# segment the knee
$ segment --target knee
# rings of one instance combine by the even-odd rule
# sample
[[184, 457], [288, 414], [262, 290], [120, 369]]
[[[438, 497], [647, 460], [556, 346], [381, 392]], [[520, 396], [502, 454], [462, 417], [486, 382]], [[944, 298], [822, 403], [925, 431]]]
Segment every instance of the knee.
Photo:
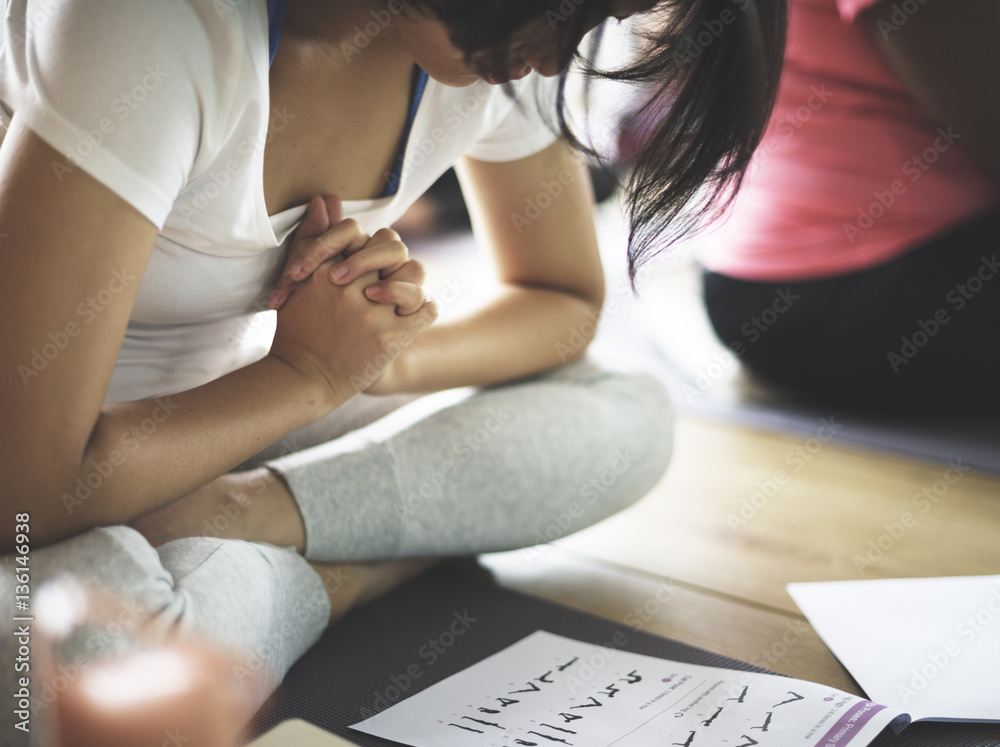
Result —
[[39, 586], [48, 580], [63, 574], [69, 574], [112, 595], [121, 608], [113, 614], [136, 619], [149, 614], [165, 613], [176, 606], [177, 596], [172, 575], [162, 566], [156, 550], [136, 530], [123, 526], [95, 528], [77, 536], [34, 552], [32, 558], [32, 583]]
[[586, 516], [580, 526], [598, 521], [628, 507], [649, 493], [666, 472], [673, 449], [673, 408], [667, 391], [659, 380], [646, 372], [613, 370], [601, 365], [575, 371], [574, 380], [578, 394], [575, 415], [569, 415], [571, 429], [566, 432], [565, 439], [579, 443], [586, 456], [576, 499]]
[[618, 445], [618, 469], [627, 469], [629, 478], [624, 484], [618, 498], [623, 507], [630, 505], [644, 496], [657, 484], [666, 472], [673, 452], [674, 436], [674, 411], [667, 389], [657, 378], [647, 372], [611, 373], [607, 382], [609, 410], [605, 427]]

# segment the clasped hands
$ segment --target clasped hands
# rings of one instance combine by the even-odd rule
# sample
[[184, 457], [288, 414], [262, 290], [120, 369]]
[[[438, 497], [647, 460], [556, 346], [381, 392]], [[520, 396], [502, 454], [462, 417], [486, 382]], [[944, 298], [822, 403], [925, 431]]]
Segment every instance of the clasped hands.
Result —
[[[283, 271], [268, 303], [278, 312], [278, 324], [271, 353], [318, 379], [325, 379], [331, 390], [343, 401], [345, 381], [352, 382], [353, 393], [388, 394], [401, 388], [394, 352], [398, 353], [438, 317], [434, 303], [425, 299], [422, 285], [426, 275], [420, 262], [409, 259], [407, 247], [394, 230], [383, 228], [370, 237], [354, 219], [343, 220], [340, 199], [334, 196], [313, 196], [304, 219], [296, 230]], [[361, 375], [368, 377], [365, 389], [358, 384]], [[371, 375], [374, 365], [377, 376]]]

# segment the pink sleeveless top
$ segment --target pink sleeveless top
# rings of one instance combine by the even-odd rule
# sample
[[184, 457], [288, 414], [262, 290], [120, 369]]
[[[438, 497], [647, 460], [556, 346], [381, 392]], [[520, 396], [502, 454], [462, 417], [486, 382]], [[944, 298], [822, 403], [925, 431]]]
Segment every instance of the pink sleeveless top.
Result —
[[[700, 242], [699, 259], [709, 269], [746, 280], [775, 281], [816, 279], [861, 270], [884, 262], [979, 215], [1000, 208], [1000, 180], [988, 174], [962, 147], [962, 132], [928, 118], [882, 58], [857, 15], [879, 0], [791, 0], [789, 39], [778, 100], [769, 127], [729, 219]], [[910, 4], [919, 12], [918, 0], [896, 3], [903, 14]], [[892, 34], [895, 30], [886, 25], [880, 33]]]

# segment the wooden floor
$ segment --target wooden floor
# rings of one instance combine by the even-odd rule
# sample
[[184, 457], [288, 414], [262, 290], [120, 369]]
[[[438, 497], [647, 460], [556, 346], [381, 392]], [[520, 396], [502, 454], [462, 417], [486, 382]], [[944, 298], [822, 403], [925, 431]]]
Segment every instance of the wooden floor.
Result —
[[[948, 465], [908, 460], [828, 442], [744, 429], [682, 416], [678, 421], [673, 464], [659, 486], [632, 508], [596, 526], [537, 548], [484, 556], [481, 560], [503, 585], [615, 621], [799, 678], [825, 683], [861, 695], [861, 690], [813, 631], [784, 589], [788, 582], [1000, 573], [1000, 478], [966, 471], [924, 514], [915, 509], [914, 497], [944, 478]], [[880, 536], [908, 510], [918, 518], [879, 558], [877, 551]], [[989, 733], [1000, 740], [1000, 728]]]

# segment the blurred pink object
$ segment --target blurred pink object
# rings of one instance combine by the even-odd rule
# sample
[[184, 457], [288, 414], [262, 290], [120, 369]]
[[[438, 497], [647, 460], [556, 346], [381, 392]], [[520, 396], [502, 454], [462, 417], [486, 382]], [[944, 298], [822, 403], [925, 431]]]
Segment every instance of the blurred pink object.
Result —
[[961, 133], [928, 119], [855, 19], [878, 0], [791, 0], [788, 44], [776, 108], [730, 218], [718, 230], [708, 233], [698, 247], [699, 259], [709, 269], [740, 279], [778, 282], [813, 279], [858, 271], [888, 261], [917, 245], [1000, 206], [1000, 184], [962, 148]]
[[58, 747], [152, 747], [181, 744], [187, 747], [234, 747], [247, 716], [236, 699], [231, 682], [234, 661], [229, 655], [203, 642], [171, 634], [140, 615], [124, 616], [118, 613], [124, 605], [106, 593], [66, 575], [47, 584], [39, 590], [36, 620], [43, 635], [38, 653], [40, 680], [54, 695], [54, 708], [47, 711], [44, 744]]

